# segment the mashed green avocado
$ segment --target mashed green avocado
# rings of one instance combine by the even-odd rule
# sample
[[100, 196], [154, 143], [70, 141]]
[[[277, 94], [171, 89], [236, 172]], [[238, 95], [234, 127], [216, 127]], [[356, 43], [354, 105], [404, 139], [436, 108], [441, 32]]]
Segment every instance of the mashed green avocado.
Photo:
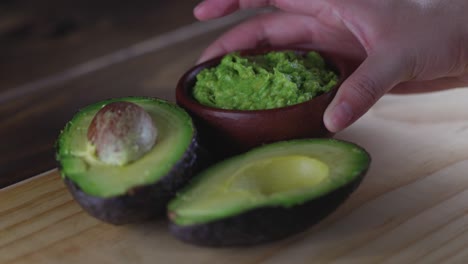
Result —
[[272, 52], [262, 55], [241, 57], [238, 53], [232, 53], [225, 56], [218, 66], [202, 70], [198, 75], [193, 94], [196, 100], [205, 105], [222, 109], [255, 110], [277, 108], [297, 104], [311, 99], [323, 93], [330, 91], [337, 83], [338, 77], [332, 70], [328, 69], [322, 57], [317, 52], [309, 52], [303, 56], [292, 51], [282, 51], [280, 52]]

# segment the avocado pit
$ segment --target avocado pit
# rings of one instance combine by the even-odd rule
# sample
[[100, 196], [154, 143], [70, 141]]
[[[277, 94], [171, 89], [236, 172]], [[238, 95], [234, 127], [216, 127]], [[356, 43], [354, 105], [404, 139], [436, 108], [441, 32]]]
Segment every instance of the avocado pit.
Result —
[[[60, 134], [56, 144], [57, 150], [56, 157], [62, 178], [73, 197], [80, 206], [91, 215], [103, 221], [116, 225], [140, 222], [162, 216], [166, 210], [166, 205], [179, 189], [185, 185], [204, 163], [199, 157], [204, 154], [198, 144], [195, 128], [189, 115], [182, 109], [171, 103], [161, 99], [144, 97], [126, 97], [97, 102], [81, 109], [65, 126]], [[140, 150], [132, 153], [132, 144], [136, 144]], [[124, 166], [115, 165], [116, 161]]]
[[141, 107], [136, 104], [129, 102], [119, 101], [121, 102], [113, 102], [105, 106], [97, 112], [88, 129], [87, 137], [92, 146], [95, 147], [96, 155], [102, 162], [112, 165], [125, 165], [133, 161], [137, 160], [152, 149], [156, 142], [158, 132], [155, 123], [149, 114]]

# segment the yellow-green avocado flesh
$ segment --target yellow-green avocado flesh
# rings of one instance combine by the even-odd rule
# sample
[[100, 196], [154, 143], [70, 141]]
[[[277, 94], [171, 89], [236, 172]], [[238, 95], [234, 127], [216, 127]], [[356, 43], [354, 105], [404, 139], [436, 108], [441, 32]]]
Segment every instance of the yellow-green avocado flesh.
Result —
[[[57, 142], [57, 159], [60, 164], [62, 177], [68, 178], [87, 194], [93, 196], [105, 198], [123, 195], [133, 188], [154, 183], [166, 175], [181, 158], [190, 146], [195, 132], [190, 116], [183, 110], [177, 106], [160, 99], [141, 97], [131, 97], [109, 100], [91, 105], [79, 111], [63, 130]], [[87, 135], [89, 125], [97, 112], [104, 106], [114, 101], [125, 101], [137, 104], [149, 113], [158, 129], [158, 137], [155, 146], [147, 153], [139, 159], [123, 166], [109, 165], [102, 162], [97, 158], [93, 146], [88, 142]]]
[[293, 207], [325, 195], [350, 183], [367, 171], [371, 159], [365, 150], [352, 143], [330, 139], [303, 139], [270, 144], [221, 162], [202, 172], [169, 203], [168, 208], [171, 219], [175, 224], [183, 226], [188, 225], [201, 224], [237, 215], [243, 212], [257, 208], [278, 206], [283, 207]]

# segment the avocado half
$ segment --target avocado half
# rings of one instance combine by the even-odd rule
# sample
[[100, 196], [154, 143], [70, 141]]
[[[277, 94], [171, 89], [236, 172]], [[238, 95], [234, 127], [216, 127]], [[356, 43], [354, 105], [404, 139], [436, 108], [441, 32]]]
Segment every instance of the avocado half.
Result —
[[301, 139], [274, 143], [260, 147], [221, 162], [205, 170], [195, 177], [168, 205], [171, 233], [183, 241], [204, 246], [242, 246], [277, 240], [302, 231], [321, 220], [335, 210], [358, 187], [370, 164], [370, 156], [364, 149], [352, 143], [331, 139]]
[[[113, 99], [93, 104], [79, 111], [65, 127], [59, 136], [56, 146], [56, 157], [63, 180], [77, 202], [91, 215], [101, 220], [114, 224], [125, 224], [145, 220], [165, 213], [168, 201], [174, 196], [176, 191], [184, 185], [200, 167], [205, 159], [201, 158], [203, 152], [197, 142], [196, 131], [189, 115], [182, 109], [175, 105], [160, 99], [140, 97], [127, 97], [129, 98]], [[130, 102], [142, 107], [151, 117], [158, 129], [158, 137], [155, 145], [143, 156], [133, 162], [123, 165], [110, 165], [99, 160], [96, 156], [95, 150], [88, 140], [87, 136], [88, 128], [97, 112], [105, 106], [114, 102]]]

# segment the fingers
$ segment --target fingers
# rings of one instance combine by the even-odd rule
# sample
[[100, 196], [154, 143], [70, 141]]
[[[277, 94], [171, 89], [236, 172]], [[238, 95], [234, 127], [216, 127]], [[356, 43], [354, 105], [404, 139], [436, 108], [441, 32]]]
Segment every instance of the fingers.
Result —
[[206, 20], [216, 18], [227, 15], [240, 9], [254, 8], [270, 6], [274, 6], [282, 10], [294, 13], [305, 14], [315, 16], [322, 13], [327, 16], [332, 12], [329, 4], [330, 1], [320, 0], [316, 0], [312, 1], [308, 0], [297, 0], [293, 1], [289, 0], [204, 0], [195, 7], [194, 12], [195, 17], [200, 20]]
[[382, 96], [394, 86], [405, 78], [406, 70], [403, 60], [398, 60], [394, 54], [389, 56], [385, 55], [375, 54], [368, 57], [347, 80], [345, 80], [339, 89], [334, 99], [327, 109], [324, 116], [324, 122], [327, 128], [333, 132], [337, 132], [347, 127], [364, 114]]
[[302, 15], [293, 14], [282, 12], [274, 12], [255, 17], [235, 27], [223, 35], [206, 48], [202, 54], [198, 62], [201, 62], [214, 57], [228, 53], [232, 51], [253, 48], [266, 45], [277, 47], [295, 47], [329, 52], [362, 60], [366, 57], [366, 52], [352, 33], [345, 29], [331, 25], [323, 24], [318, 18]]
[[[310, 36], [307, 25], [311, 26], [314, 23], [313, 20], [305, 17], [283, 13], [270, 13], [254, 18], [243, 23], [234, 28], [223, 35], [206, 48], [197, 62], [204, 61], [214, 57], [228, 53], [232, 51], [252, 48], [268, 44], [274, 46], [279, 46], [292, 45], [298, 43], [305, 43]], [[304, 23], [304, 19], [309, 19], [308, 24]], [[294, 30], [290, 30], [293, 26]]]
[[234, 0], [224, 0], [220, 1], [216, 0], [205, 0], [200, 3], [195, 7], [193, 12], [196, 18], [200, 20], [206, 20], [215, 18], [223, 16], [231, 13], [239, 9], [239, 5], [238, 1]]

